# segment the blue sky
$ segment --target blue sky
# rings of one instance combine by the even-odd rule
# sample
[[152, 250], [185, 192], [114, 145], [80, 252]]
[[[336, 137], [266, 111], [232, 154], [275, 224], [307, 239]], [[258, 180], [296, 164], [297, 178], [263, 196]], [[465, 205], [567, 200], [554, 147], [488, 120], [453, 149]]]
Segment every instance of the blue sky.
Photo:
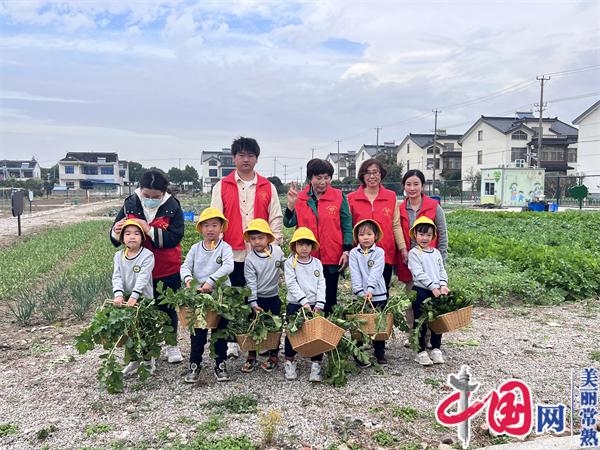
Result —
[[442, 109], [438, 124], [454, 133], [462, 133], [481, 115], [509, 115], [516, 110], [530, 110], [540, 97], [536, 74], [554, 73], [546, 87], [547, 113], [568, 123], [600, 97], [600, 69], [600, 41], [600, 7], [598, 2], [532, 1], [391, 1], [383, 2], [169, 1], [59, 1], [0, 1], [0, 158], [27, 158], [33, 155], [47, 167], [71, 151], [117, 151], [121, 158], [166, 168], [180, 163], [198, 165], [201, 151], [220, 149], [241, 134], [256, 137], [263, 151], [258, 169], [271, 176], [274, 155], [278, 157], [277, 175], [283, 175], [283, 164], [288, 164], [288, 178], [299, 175], [299, 166], [309, 158], [314, 146], [319, 157], [337, 149], [336, 139], [342, 139], [341, 151], [358, 149], [362, 143], [375, 143], [375, 127], [381, 127], [380, 140], [400, 142], [408, 132], [429, 132], [433, 127], [432, 108]]

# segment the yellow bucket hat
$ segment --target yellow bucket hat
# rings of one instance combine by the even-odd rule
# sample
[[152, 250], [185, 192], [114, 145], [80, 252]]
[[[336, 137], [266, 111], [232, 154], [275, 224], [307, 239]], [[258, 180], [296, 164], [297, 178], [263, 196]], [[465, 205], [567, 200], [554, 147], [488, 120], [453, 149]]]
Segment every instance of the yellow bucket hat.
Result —
[[316, 239], [313, 232], [309, 228], [305, 227], [298, 227], [295, 231], [290, 241], [290, 249], [295, 253], [296, 242], [302, 240], [308, 240], [313, 242], [313, 251], [317, 251], [319, 248], [319, 243]]
[[216, 208], [211, 207], [207, 207], [201, 212], [200, 216], [196, 225], [196, 230], [201, 234], [201, 224], [205, 221], [214, 218], [220, 218], [223, 222], [223, 227], [222, 232], [226, 231], [228, 227], [228, 221], [220, 210]]
[[421, 216], [416, 219], [413, 224], [409, 232], [409, 235], [411, 238], [416, 240], [416, 234], [414, 230], [417, 225], [422, 224], [429, 224], [433, 226], [433, 239], [436, 239], [437, 233], [437, 228], [434, 222], [429, 218], [425, 216]]
[[121, 229], [121, 231], [118, 237], [120, 242], [124, 242], [123, 241], [122, 239], [125, 228], [129, 226], [134, 226], [138, 228], [140, 230], [142, 238], [142, 243], [146, 238], [146, 236], [144, 231], [142, 227], [136, 220], [132, 219], [127, 219], [124, 223]]
[[269, 239], [269, 243], [274, 242], [275, 238], [268, 224], [264, 219], [258, 218], [252, 220], [248, 225], [243, 235], [245, 241], [249, 241], [250, 237], [249, 236], [249, 231], [256, 231], [262, 233], [267, 234]]
[[383, 237], [383, 232], [381, 227], [378, 222], [372, 219], [364, 219], [356, 223], [356, 224], [353, 229], [353, 237], [355, 242], [358, 242], [358, 231], [360, 226], [365, 223], [369, 222], [375, 224], [377, 231], [377, 235], [374, 243], [378, 243]]

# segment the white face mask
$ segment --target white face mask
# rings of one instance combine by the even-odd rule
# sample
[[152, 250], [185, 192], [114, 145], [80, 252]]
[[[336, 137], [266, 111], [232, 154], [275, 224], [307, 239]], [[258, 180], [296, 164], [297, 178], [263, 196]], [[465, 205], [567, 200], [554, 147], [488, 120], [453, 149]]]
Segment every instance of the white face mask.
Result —
[[152, 199], [144, 198], [142, 201], [143, 205], [148, 209], [153, 209], [158, 207], [159, 206], [162, 199]]

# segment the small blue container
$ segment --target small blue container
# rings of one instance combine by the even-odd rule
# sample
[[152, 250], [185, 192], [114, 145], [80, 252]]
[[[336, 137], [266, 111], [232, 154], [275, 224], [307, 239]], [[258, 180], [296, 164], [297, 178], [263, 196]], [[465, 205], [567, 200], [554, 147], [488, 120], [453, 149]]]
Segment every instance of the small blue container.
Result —
[[441, 202], [441, 197], [437, 195], [431, 195], [430, 198], [437, 201], [439, 205]]
[[529, 202], [528, 205], [529, 210], [532, 211], [538, 212], [542, 212], [545, 210], [545, 206], [543, 203], [539, 202]]
[[194, 221], [194, 212], [192, 211], [184, 211], [183, 215], [185, 221]]
[[558, 205], [555, 203], [550, 203], [548, 207], [548, 211], [551, 212], [558, 212]]

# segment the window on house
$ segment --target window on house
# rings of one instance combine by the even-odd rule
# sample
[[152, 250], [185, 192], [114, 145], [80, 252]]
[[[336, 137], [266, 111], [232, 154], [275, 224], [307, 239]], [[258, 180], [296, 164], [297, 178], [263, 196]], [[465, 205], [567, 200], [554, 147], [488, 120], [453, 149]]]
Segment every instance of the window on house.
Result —
[[460, 169], [461, 167], [461, 162], [460, 158], [447, 158], [445, 161], [445, 168], [450, 169]]
[[104, 166], [106, 167], [101, 167], [101, 174], [104, 175], [114, 175], [114, 170], [113, 166]]
[[477, 151], [477, 164], [482, 164], [483, 157], [483, 153], [482, 150], [478, 150], [480, 151]]
[[543, 150], [541, 160], [546, 161], [564, 161], [564, 151], [558, 150]]
[[33, 178], [33, 172], [29, 170], [30, 171], [24, 171], [23, 174], [23, 178]]
[[340, 180], [341, 179], [346, 178], [347, 174], [347, 171], [345, 169], [341, 169], [339, 173]]
[[[534, 135], [538, 135], [539, 131], [539, 127], [531, 127], [534, 133]], [[543, 130], [542, 133], [543, 135]]]
[[217, 177], [218, 175], [218, 170], [216, 169], [209, 169], [209, 177]]
[[74, 174], [74, 166], [70, 165], [66, 165], [65, 167], [64, 165], [65, 173], [66, 174]]
[[226, 169], [222, 169], [222, 177], [224, 177], [228, 175], [235, 170], [232, 168], [224, 168]]
[[222, 157], [221, 160], [223, 165], [232, 165], [233, 163], [233, 159], [230, 157]]
[[209, 166], [217, 166], [218, 164], [216, 160], [212, 159], [210, 160], [209, 161]]
[[[427, 169], [431, 170], [433, 169], [434, 159], [432, 158], [428, 158], [427, 161]], [[435, 167], [437, 171], [440, 167], [440, 159], [436, 158], [435, 161]]]
[[478, 141], [482, 141], [483, 139], [483, 130], [479, 130], [478, 133]]
[[74, 187], [74, 182], [66, 182], [66, 187], [70, 189], [73, 189]]
[[521, 131], [516, 131], [518, 132], [513, 133], [511, 137], [512, 140], [527, 140], [528, 138], [527, 134], [525, 132]]
[[572, 163], [576, 163], [577, 161], [577, 149], [575, 148], [572, 148], [568, 149], [568, 162]]
[[410, 160], [406, 160], [406, 169], [407, 171], [410, 170]]
[[[433, 155], [433, 146], [427, 149], [427, 154], [429, 154]], [[440, 148], [436, 147], [436, 154], [439, 155], [440, 153]]]
[[342, 159], [340, 159], [339, 164], [340, 167], [346, 167], [346, 161]]
[[406, 151], [407, 154], [410, 153], [410, 144], [407, 144], [407, 153]]
[[106, 163], [106, 157], [97, 157], [97, 163], [104, 164]]
[[94, 166], [84, 166], [83, 169], [83, 174], [88, 175], [98, 175], [98, 168]]
[[119, 176], [121, 177], [125, 177], [126, 173], [126, 170], [119, 170]]
[[493, 182], [485, 182], [484, 187], [484, 194], [487, 195], [494, 195], [495, 189], [495, 183]]
[[514, 147], [512, 148], [511, 149], [511, 162], [515, 162], [517, 160], [522, 160], [526, 159], [527, 149], [526, 147]]
[[454, 143], [444, 143], [444, 150], [447, 151], [453, 151], [454, 149]]
[[29, 163], [27, 162], [22, 162], [21, 164], [21, 168], [29, 168]]

